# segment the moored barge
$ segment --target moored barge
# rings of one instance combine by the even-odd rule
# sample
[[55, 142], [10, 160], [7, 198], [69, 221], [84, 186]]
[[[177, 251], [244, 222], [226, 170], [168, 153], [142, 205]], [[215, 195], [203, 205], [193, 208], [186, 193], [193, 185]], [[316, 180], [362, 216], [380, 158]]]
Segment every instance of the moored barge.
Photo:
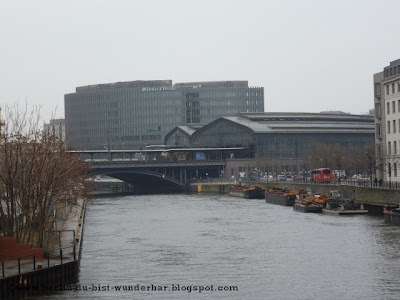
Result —
[[297, 192], [294, 192], [287, 189], [283, 189], [278, 187], [274, 187], [265, 191], [265, 199], [266, 203], [269, 203], [278, 205], [289, 206], [293, 206], [295, 202], [296, 198]]
[[243, 186], [239, 184], [238, 184], [230, 186], [228, 193], [230, 195], [229, 196], [245, 198], [252, 199], [263, 199], [265, 196], [265, 188], [263, 187], [257, 186], [249, 187]]
[[327, 198], [325, 200], [325, 206], [322, 210], [322, 213], [326, 214], [337, 215], [348, 215], [367, 214], [369, 210], [365, 210], [362, 204], [357, 203], [351, 199], [341, 198], [338, 191], [331, 191]]
[[295, 202], [293, 206], [293, 210], [305, 213], [321, 213], [322, 211], [322, 205], [313, 203], [314, 197], [309, 193], [307, 193], [303, 191], [302, 191], [297, 194]]

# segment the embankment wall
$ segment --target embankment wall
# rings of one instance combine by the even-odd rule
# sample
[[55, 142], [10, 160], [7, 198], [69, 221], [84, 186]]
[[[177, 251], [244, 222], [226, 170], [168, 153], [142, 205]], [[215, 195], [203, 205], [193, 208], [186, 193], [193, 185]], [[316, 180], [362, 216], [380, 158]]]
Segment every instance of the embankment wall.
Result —
[[[287, 182], [280, 183], [248, 182], [244, 184], [262, 186], [268, 188], [276, 186], [293, 190], [297, 190], [302, 188], [313, 193], [320, 193], [329, 192], [333, 190], [339, 190], [342, 197], [352, 199], [357, 202], [362, 203], [370, 210], [373, 212], [382, 212], [382, 207], [386, 205], [398, 205], [400, 202], [400, 190], [380, 188], [378, 187], [363, 187], [347, 185], [330, 185], [311, 184]], [[191, 185], [191, 192], [198, 193], [196, 192], [218, 194], [222, 195], [224, 194], [228, 195], [228, 190], [231, 183], [195, 183]]]

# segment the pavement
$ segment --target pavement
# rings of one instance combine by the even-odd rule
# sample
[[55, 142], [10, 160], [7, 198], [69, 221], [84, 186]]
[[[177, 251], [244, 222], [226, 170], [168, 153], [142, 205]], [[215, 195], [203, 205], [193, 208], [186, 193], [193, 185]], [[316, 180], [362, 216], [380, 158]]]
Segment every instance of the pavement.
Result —
[[[15, 275], [21, 273], [33, 271], [35, 269], [44, 268], [71, 261], [74, 259], [74, 244], [75, 246], [75, 259], [78, 259], [79, 255], [79, 249], [83, 223], [83, 214], [84, 200], [78, 199], [76, 203], [70, 202], [65, 206], [65, 210], [57, 212], [56, 216], [55, 229], [54, 233], [50, 233], [49, 236], [51, 242], [54, 246], [54, 250], [49, 251], [49, 258], [37, 259], [20, 260], [20, 265], [18, 268], [18, 260], [6, 260], [2, 262], [0, 273], [0, 278]], [[62, 258], [60, 255], [62, 248]]]

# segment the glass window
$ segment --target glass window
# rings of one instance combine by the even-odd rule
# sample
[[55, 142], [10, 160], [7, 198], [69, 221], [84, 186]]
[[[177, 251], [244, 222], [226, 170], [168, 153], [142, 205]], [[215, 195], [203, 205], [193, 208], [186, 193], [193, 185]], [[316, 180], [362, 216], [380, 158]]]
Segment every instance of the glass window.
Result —
[[392, 83], [392, 93], [395, 93], [395, 85], [396, 84]]
[[380, 104], [376, 104], [375, 107], [375, 113], [376, 117], [381, 117], [381, 115]]
[[397, 112], [395, 110], [395, 101], [392, 101], [392, 109], [393, 113]]
[[390, 121], [387, 121], [387, 133], [390, 134]]
[[394, 146], [393, 150], [393, 154], [397, 154], [397, 143], [395, 140], [393, 143], [393, 148]]
[[388, 154], [391, 154], [391, 142], [388, 142]]
[[393, 133], [396, 133], [396, 120], [393, 120]]
[[381, 95], [381, 86], [379, 83], [375, 85], [375, 92], [377, 97], [380, 97]]
[[389, 85], [386, 85], [386, 95], [389, 95]]
[[387, 107], [386, 111], [387, 109], [387, 114], [390, 114], [390, 105], [388, 101], [387, 103]]

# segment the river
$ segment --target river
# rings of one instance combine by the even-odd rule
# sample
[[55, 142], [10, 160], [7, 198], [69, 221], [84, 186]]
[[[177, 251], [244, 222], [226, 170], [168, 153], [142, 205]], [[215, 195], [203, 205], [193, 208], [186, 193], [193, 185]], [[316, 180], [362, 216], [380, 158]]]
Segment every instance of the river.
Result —
[[79, 281], [75, 287], [79, 290], [57, 292], [41, 296], [40, 299], [400, 299], [400, 227], [387, 226], [381, 216], [334, 216], [294, 212], [292, 208], [267, 204], [262, 200], [249, 200], [225, 196], [205, 195], [145, 195], [141, 196], [125, 196], [96, 199], [88, 206], [85, 223]]

